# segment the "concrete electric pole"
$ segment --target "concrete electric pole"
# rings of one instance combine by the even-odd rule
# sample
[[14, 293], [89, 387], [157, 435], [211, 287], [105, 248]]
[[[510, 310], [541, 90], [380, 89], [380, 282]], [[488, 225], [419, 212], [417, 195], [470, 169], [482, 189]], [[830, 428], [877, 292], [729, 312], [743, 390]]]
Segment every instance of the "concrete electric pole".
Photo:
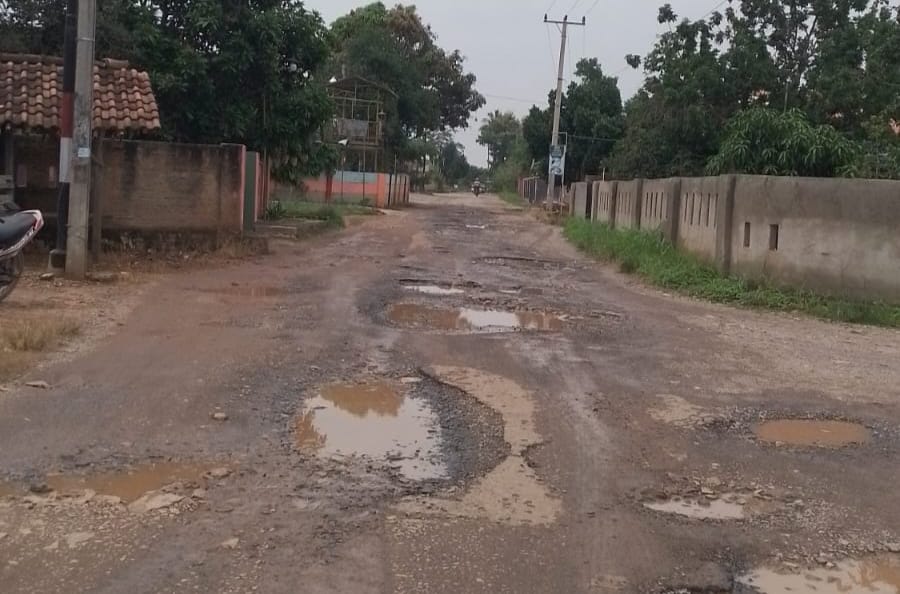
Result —
[[69, 216], [69, 230], [67, 239], [66, 270], [67, 276], [77, 279], [83, 279], [87, 273], [88, 242], [88, 222], [89, 218], [92, 151], [93, 77], [95, 42], [96, 0], [78, 0], [78, 16], [76, 61], [73, 152], [72, 157], [72, 181], [70, 193]]
[[547, 205], [550, 206], [555, 186], [557, 174], [554, 170], [554, 159], [556, 155], [564, 158], [564, 154], [559, 146], [561, 107], [564, 79], [566, 43], [567, 43], [568, 26], [586, 26], [586, 17], [582, 17], [581, 23], [568, 21], [568, 15], [564, 16], [562, 21], [549, 20], [545, 13], [544, 23], [560, 25], [561, 29], [561, 40], [556, 95], [550, 153], [550, 165], [548, 174]]

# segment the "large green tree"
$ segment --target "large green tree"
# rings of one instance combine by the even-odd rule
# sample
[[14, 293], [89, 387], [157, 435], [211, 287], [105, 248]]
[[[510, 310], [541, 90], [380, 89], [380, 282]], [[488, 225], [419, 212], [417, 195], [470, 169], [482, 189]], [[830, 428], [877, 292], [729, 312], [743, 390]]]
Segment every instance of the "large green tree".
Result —
[[[150, 73], [161, 114], [164, 137], [172, 140], [209, 143], [239, 142], [272, 158], [276, 175], [291, 180], [329, 165], [332, 152], [314, 143], [315, 134], [332, 112], [324, 86], [310, 77], [328, 57], [328, 32], [318, 14], [307, 10], [298, 0], [99, 0], [97, 39], [98, 55], [127, 59]], [[60, 55], [64, 2], [44, 0], [7, 0], [0, 8], [0, 49]]]
[[359, 76], [388, 87], [398, 96], [395, 104], [389, 106], [388, 113], [397, 115], [387, 122], [388, 150], [407, 158], [415, 156], [409, 138], [423, 139], [432, 131], [465, 128], [471, 115], [485, 104], [485, 100], [475, 89], [476, 76], [464, 70], [464, 59], [458, 51], [449, 52], [438, 45], [436, 36], [428, 25], [422, 21], [414, 6], [398, 5], [390, 9], [378, 2], [354, 10], [334, 22], [331, 28], [333, 55], [323, 72], [328, 77]]
[[[595, 174], [600, 172], [611, 152], [616, 141], [622, 134], [623, 124], [621, 96], [616, 78], [605, 75], [597, 59], [582, 59], [576, 65], [576, 79], [568, 87], [563, 96], [561, 107], [560, 129], [567, 141], [566, 180], [579, 179], [588, 174]], [[542, 171], [546, 171], [552, 127], [552, 117], [555, 101], [555, 91], [548, 94], [548, 105], [544, 108], [533, 107], [522, 122], [523, 133], [529, 154]]]
[[492, 169], [502, 165], [511, 157], [516, 146], [521, 140], [522, 132], [521, 123], [513, 112], [502, 112], [497, 110], [488, 114], [480, 128], [477, 142], [488, 149], [489, 162]]

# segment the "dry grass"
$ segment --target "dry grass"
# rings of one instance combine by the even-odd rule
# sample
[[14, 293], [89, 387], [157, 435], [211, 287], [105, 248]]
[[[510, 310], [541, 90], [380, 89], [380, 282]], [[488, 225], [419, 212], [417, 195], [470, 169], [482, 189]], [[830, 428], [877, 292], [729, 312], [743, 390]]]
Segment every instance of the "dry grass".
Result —
[[71, 320], [46, 317], [5, 321], [0, 333], [0, 381], [6, 381], [20, 375], [39, 360], [39, 355], [57, 348], [67, 340], [77, 335], [80, 329], [78, 324]]
[[57, 347], [65, 340], [79, 334], [79, 325], [71, 320], [51, 318], [47, 318], [25, 319], [17, 321], [6, 321], [0, 332], [0, 350], [4, 351], [27, 352], [37, 353], [47, 351]]

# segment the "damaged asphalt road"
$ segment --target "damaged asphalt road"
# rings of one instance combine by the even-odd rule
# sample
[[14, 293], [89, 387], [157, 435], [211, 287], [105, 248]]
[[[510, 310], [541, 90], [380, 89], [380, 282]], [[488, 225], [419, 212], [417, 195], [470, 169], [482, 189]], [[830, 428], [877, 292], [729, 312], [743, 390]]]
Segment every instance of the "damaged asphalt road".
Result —
[[560, 231], [490, 197], [417, 197], [410, 209], [352, 224], [348, 230], [299, 244], [277, 244], [272, 255], [229, 267], [169, 276], [148, 289], [128, 317], [94, 345], [22, 379], [47, 381], [47, 391], [15, 386], [0, 394], [0, 588], [5, 592], [534, 592], [663, 593], [900, 592], [900, 513], [894, 487], [900, 442], [900, 333], [704, 304], [662, 294], [584, 258], [562, 239]]

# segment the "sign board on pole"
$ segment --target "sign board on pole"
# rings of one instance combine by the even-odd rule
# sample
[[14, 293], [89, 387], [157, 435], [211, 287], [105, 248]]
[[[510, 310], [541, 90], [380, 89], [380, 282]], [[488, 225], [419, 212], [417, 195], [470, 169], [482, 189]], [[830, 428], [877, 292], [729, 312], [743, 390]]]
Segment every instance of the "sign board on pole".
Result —
[[549, 160], [550, 164], [550, 175], [555, 176], [562, 176], [565, 168], [565, 163], [566, 149], [565, 145], [555, 145], [551, 147]]

